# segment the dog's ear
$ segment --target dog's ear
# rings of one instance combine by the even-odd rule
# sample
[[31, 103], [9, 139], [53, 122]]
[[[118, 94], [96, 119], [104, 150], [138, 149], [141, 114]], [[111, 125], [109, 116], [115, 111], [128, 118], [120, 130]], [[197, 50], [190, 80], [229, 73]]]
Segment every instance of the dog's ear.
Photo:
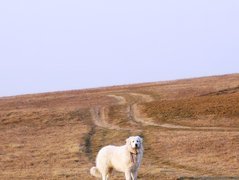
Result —
[[143, 138], [140, 137], [141, 143], [143, 143]]
[[129, 141], [131, 140], [130, 137], [126, 139], [126, 144], [129, 145], [130, 145], [131, 142]]

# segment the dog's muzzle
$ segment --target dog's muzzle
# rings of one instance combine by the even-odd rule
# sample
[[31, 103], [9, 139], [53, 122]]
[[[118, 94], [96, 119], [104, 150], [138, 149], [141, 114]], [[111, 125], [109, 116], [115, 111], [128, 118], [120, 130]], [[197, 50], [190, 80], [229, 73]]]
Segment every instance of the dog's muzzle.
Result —
[[135, 149], [140, 149], [141, 145], [139, 144], [135, 144]]

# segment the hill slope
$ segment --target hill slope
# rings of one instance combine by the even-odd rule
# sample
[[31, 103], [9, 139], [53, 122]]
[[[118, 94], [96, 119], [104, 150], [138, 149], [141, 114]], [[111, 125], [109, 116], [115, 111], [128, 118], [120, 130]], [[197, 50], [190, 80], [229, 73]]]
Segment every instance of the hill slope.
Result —
[[[97, 151], [103, 146], [109, 144], [122, 145], [128, 136], [137, 134], [144, 138], [145, 154], [139, 174], [139, 179], [174, 179], [186, 176], [239, 176], [239, 74], [200, 78], [163, 82], [141, 84], [94, 89], [49, 93], [0, 98], [0, 177], [5, 179], [94, 179], [89, 174], [89, 169], [93, 165]], [[123, 179], [123, 175], [115, 172], [113, 179]]]

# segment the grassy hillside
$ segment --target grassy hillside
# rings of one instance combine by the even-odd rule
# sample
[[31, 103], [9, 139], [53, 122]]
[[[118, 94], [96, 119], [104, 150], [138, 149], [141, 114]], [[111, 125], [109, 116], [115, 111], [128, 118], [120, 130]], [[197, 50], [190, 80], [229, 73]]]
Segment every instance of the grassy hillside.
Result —
[[[39, 94], [0, 98], [0, 179], [94, 179], [89, 174], [89, 168], [94, 165], [95, 155], [101, 147], [110, 144], [123, 145], [127, 137], [131, 135], [141, 135], [144, 139], [145, 152], [142, 165], [139, 172], [139, 179], [176, 179], [181, 177], [220, 176], [239, 176], [239, 74], [200, 78], [163, 82], [139, 84], [122, 86], [61, 92]], [[113, 179], [123, 179], [123, 173], [114, 173]]]

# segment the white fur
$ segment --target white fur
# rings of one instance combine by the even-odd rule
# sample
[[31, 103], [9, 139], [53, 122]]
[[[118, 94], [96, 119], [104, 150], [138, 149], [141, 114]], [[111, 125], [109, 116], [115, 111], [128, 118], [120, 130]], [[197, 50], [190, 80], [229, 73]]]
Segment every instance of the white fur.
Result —
[[137, 180], [138, 169], [140, 165], [143, 155], [143, 139], [138, 136], [131, 136], [126, 140], [126, 144], [122, 146], [117, 146], [109, 145], [104, 147], [99, 151], [97, 156], [96, 159], [96, 167], [92, 167], [90, 170], [91, 175], [96, 176], [94, 177], [102, 178], [102, 180], [107, 180], [113, 169], [117, 171], [125, 173], [125, 176], [126, 180]]

